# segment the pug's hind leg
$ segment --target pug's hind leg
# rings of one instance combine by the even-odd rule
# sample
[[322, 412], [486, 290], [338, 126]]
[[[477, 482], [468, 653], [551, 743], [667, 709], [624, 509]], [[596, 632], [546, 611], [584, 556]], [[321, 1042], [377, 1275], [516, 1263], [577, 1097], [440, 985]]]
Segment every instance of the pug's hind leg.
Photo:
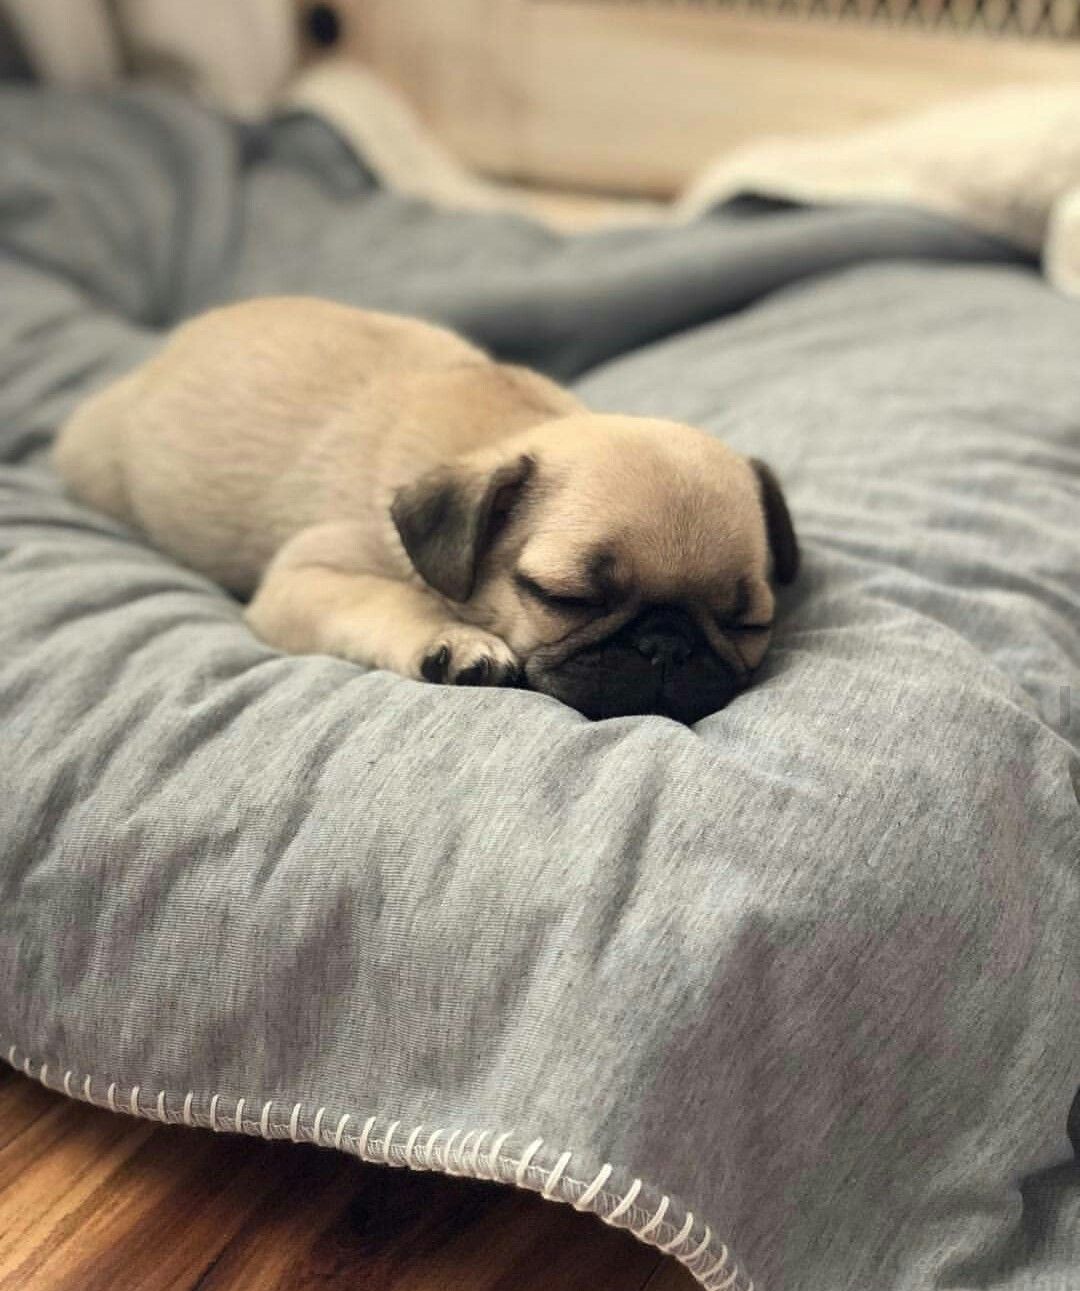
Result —
[[270, 644], [288, 652], [330, 654], [416, 679], [460, 685], [513, 685], [520, 677], [520, 661], [499, 637], [456, 619], [440, 599], [421, 586], [351, 569], [348, 548], [331, 557], [325, 535], [301, 534], [281, 551], [264, 576], [245, 615], [252, 629]]

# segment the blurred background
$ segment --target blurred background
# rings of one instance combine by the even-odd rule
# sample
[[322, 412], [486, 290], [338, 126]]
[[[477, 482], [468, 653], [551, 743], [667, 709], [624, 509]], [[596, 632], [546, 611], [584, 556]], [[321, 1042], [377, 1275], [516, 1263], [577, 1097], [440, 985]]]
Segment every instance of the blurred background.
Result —
[[540, 183], [621, 193], [670, 195], [719, 150], [761, 135], [846, 128], [1001, 83], [1077, 76], [1077, 4], [1021, 0], [756, 0], [746, 4], [701, 0], [343, 0], [301, 8], [307, 33], [337, 31], [343, 52], [374, 67], [411, 100], [421, 115], [461, 158], [489, 174]]
[[259, 116], [308, 68], [328, 65], [360, 67], [377, 76], [455, 162], [482, 177], [521, 187], [554, 219], [582, 223], [620, 209], [623, 198], [670, 199], [709, 160], [754, 138], [845, 130], [1005, 85], [1072, 82], [1080, 70], [1080, 0], [496, 0], [114, 0], [0, 0], [0, 15], [34, 72], [68, 84], [93, 85], [130, 74], [164, 76], [240, 115]]

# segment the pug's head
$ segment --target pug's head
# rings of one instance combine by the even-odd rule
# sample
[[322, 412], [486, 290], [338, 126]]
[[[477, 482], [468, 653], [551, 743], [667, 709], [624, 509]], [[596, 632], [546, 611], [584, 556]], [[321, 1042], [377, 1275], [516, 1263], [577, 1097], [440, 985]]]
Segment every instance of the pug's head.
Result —
[[555, 697], [593, 719], [655, 712], [689, 724], [725, 706], [749, 681], [767, 649], [774, 615], [773, 583], [790, 583], [797, 574], [799, 555], [790, 516], [778, 483], [766, 465], [739, 455], [718, 440], [688, 426], [656, 420], [582, 413], [550, 421], [425, 475], [398, 492], [391, 513], [406, 550], [421, 577], [466, 619], [500, 636], [521, 658], [528, 687]]

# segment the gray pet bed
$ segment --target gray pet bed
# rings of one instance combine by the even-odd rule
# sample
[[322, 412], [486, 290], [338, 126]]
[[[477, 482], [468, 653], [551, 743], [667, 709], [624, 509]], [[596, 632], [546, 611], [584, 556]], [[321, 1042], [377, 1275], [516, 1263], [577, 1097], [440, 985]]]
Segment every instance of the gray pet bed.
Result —
[[[25, 87], [0, 93], [0, 832], [0, 1034], [6, 1059], [52, 1087], [128, 1114], [318, 1143], [379, 1161], [501, 1180], [583, 1208], [674, 1254], [712, 1291], [920, 1291], [940, 1287], [1048, 1291], [1080, 1285], [1080, 1182], [1065, 1124], [1080, 1078], [1080, 693], [1080, 307], [1056, 297], [1010, 249], [930, 217], [890, 210], [802, 211], [745, 202], [689, 227], [563, 239], [517, 218], [440, 213], [380, 190], [325, 126], [302, 117], [246, 132], [149, 92], [74, 101]], [[207, 303], [269, 291], [306, 291], [451, 321], [497, 351], [569, 378], [592, 406], [693, 421], [770, 461], [786, 481], [807, 557], [759, 685], [692, 730], [652, 716], [593, 724], [547, 698], [422, 685], [322, 657], [282, 658], [253, 639], [227, 595], [62, 497], [44, 449], [77, 398], [159, 345], [160, 328]]]

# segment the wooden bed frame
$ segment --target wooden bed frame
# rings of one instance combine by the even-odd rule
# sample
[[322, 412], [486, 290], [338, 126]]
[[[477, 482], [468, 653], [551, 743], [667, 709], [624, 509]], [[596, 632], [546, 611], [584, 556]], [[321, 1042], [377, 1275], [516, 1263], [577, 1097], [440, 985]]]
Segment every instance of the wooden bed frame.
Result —
[[668, 196], [717, 152], [760, 135], [841, 129], [1008, 83], [1044, 83], [1080, 78], [1080, 39], [988, 34], [977, 26], [993, 25], [993, 0], [894, 0], [906, 4], [950, 6], [949, 21], [970, 12], [970, 33], [858, 20], [859, 5], [868, 10], [875, 0], [809, 0], [823, 10], [843, 7], [852, 17], [790, 17], [700, 0], [331, 0], [340, 21], [342, 52], [371, 66], [404, 93], [435, 133], [463, 160], [491, 176], [596, 191]]

